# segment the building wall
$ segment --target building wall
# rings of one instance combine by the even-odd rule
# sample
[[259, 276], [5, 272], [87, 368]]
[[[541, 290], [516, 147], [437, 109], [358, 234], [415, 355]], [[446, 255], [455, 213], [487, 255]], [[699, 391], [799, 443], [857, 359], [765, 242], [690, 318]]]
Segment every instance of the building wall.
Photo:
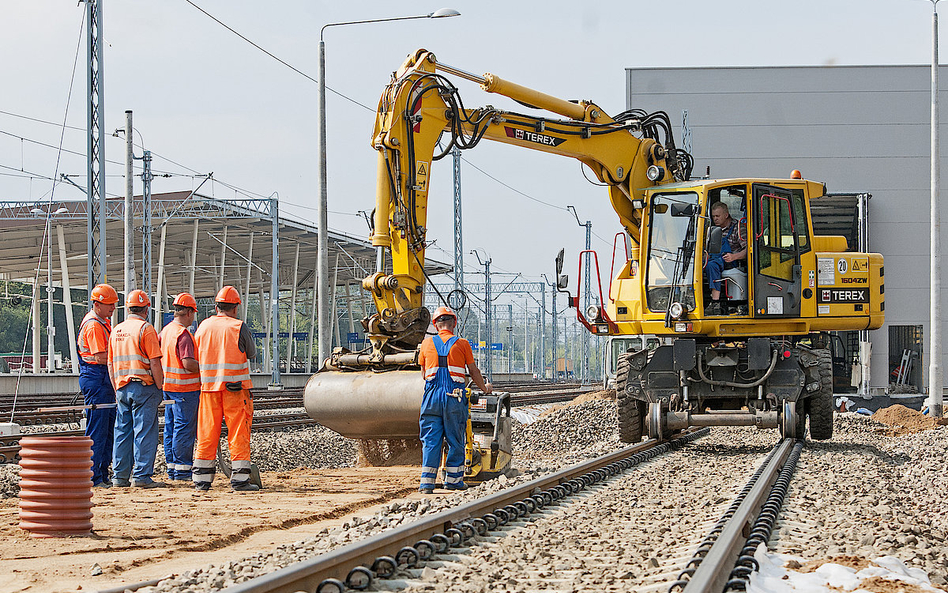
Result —
[[[807, 179], [825, 182], [829, 192], [869, 192], [873, 196], [869, 203], [870, 250], [885, 255], [886, 326], [870, 333], [872, 342], [871, 387], [882, 388], [888, 384], [888, 325], [922, 325], [924, 334], [923, 382], [927, 384], [930, 335], [929, 318], [930, 180], [930, 66], [833, 66], [815, 67], [626, 69], [626, 107], [666, 111], [675, 125], [676, 140], [682, 145], [682, 110], [687, 110], [696, 175], [704, 175], [709, 166], [712, 178], [744, 176], [787, 177], [792, 169], [799, 169]], [[944, 91], [939, 94], [943, 105], [947, 95]], [[948, 80], [941, 68], [940, 80]], [[947, 180], [942, 159], [942, 178]], [[944, 138], [944, 115], [940, 126]]]

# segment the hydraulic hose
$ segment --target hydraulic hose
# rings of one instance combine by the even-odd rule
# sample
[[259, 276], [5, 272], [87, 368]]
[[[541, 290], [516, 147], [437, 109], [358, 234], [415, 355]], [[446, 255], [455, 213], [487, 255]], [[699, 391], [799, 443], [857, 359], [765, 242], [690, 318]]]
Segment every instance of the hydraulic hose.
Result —
[[702, 382], [716, 386], [725, 386], [734, 388], [745, 389], [753, 388], [759, 386], [770, 377], [774, 370], [779, 356], [778, 352], [774, 350], [769, 368], [761, 378], [751, 383], [742, 383], [726, 381], [721, 381], [710, 379], [706, 377], [703, 368], [703, 353], [699, 351], [697, 363], [697, 369]]

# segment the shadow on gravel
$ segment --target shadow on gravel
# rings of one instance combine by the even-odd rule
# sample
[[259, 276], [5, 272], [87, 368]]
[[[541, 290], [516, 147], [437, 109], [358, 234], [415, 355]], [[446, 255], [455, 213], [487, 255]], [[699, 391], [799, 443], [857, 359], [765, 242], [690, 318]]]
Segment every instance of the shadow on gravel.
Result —
[[894, 454], [883, 451], [876, 446], [871, 444], [849, 443], [844, 443], [828, 441], [807, 441], [806, 448], [812, 451], [817, 451], [839, 453], [846, 455], [871, 455], [887, 465], [899, 466], [904, 465], [913, 461], [910, 456], [902, 453]]
[[699, 441], [690, 445], [686, 450], [703, 455], [713, 455], [719, 457], [741, 456], [751, 454], [764, 454], [768, 453], [772, 450], [773, 446], [763, 445], [751, 445], [735, 444], [731, 445], [716, 443], [702, 443]]

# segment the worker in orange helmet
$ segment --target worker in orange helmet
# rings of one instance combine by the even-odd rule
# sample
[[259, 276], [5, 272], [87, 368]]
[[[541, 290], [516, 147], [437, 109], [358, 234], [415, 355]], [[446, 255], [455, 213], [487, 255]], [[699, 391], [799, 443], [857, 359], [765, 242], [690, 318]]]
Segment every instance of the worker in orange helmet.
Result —
[[142, 290], [131, 290], [126, 297], [127, 319], [115, 327], [109, 339], [108, 366], [116, 392], [116, 416], [114, 436], [114, 485], [147, 488], [164, 487], [165, 483], [152, 480], [158, 443], [158, 408], [162, 400], [163, 376], [160, 345], [156, 329], [147, 321], [150, 299]]
[[[116, 290], [108, 284], [98, 284], [91, 293], [92, 310], [84, 316], [78, 331], [77, 343], [79, 370], [79, 384], [85, 405], [90, 407], [86, 412], [86, 424], [85, 435], [92, 439], [92, 481], [94, 486], [109, 488], [112, 484], [109, 474], [113, 447], [113, 430], [115, 422], [115, 392], [110, 379], [107, 365], [109, 337], [112, 330], [110, 320], [119, 299]], [[97, 407], [102, 404], [109, 406], [103, 408]]]
[[475, 363], [471, 346], [468, 341], [454, 335], [457, 323], [457, 314], [447, 306], [437, 308], [433, 316], [433, 323], [439, 334], [426, 338], [420, 346], [419, 361], [425, 380], [425, 386], [420, 415], [420, 437], [423, 445], [420, 490], [423, 494], [433, 492], [442, 456], [442, 441], [447, 442], [444, 472], [444, 488], [450, 490], [462, 490], [466, 488], [463, 482], [468, 401], [466, 391], [466, 377], [469, 373], [475, 384], [486, 394], [492, 393], [492, 385], [485, 382]]
[[173, 300], [174, 320], [164, 327], [159, 335], [164, 379], [164, 396], [166, 400], [174, 400], [174, 404], [166, 404], [163, 439], [168, 475], [171, 480], [192, 480], [193, 450], [196, 438], [198, 409], [201, 386], [200, 370], [194, 338], [189, 328], [194, 322], [197, 311], [196, 299], [190, 293], [181, 293]]
[[237, 317], [237, 308], [241, 301], [238, 291], [232, 286], [224, 286], [217, 294], [215, 300], [218, 314], [203, 320], [195, 334], [201, 378], [201, 392], [198, 413], [197, 445], [195, 451], [192, 474], [195, 488], [204, 491], [209, 490], [215, 474], [216, 456], [220, 437], [222, 416], [227, 426], [232, 467], [231, 484], [234, 491], [246, 492], [259, 490], [259, 485], [251, 483], [250, 434], [253, 411], [249, 362], [256, 357], [256, 349], [249, 327]]

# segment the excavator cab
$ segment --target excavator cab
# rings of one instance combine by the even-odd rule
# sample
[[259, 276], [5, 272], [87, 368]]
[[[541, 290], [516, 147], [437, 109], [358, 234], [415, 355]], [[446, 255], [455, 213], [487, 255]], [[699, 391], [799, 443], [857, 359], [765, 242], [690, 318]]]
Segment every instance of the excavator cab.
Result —
[[[801, 179], [733, 179], [681, 182], [648, 189], [641, 205], [641, 241], [628, 262], [613, 281], [602, 317], [614, 321], [610, 335], [654, 334], [670, 341], [654, 350], [623, 353], [617, 363], [620, 435], [633, 442], [645, 434], [663, 439], [670, 430], [691, 426], [738, 425], [779, 428], [785, 436], [804, 436], [809, 417], [811, 437], [824, 440], [832, 435], [832, 371], [828, 332], [839, 328], [870, 329], [881, 326], [884, 308], [882, 256], [849, 252], [844, 237], [813, 235], [808, 204], [826, 191], [823, 185]], [[592, 332], [607, 326], [588, 323]]]

